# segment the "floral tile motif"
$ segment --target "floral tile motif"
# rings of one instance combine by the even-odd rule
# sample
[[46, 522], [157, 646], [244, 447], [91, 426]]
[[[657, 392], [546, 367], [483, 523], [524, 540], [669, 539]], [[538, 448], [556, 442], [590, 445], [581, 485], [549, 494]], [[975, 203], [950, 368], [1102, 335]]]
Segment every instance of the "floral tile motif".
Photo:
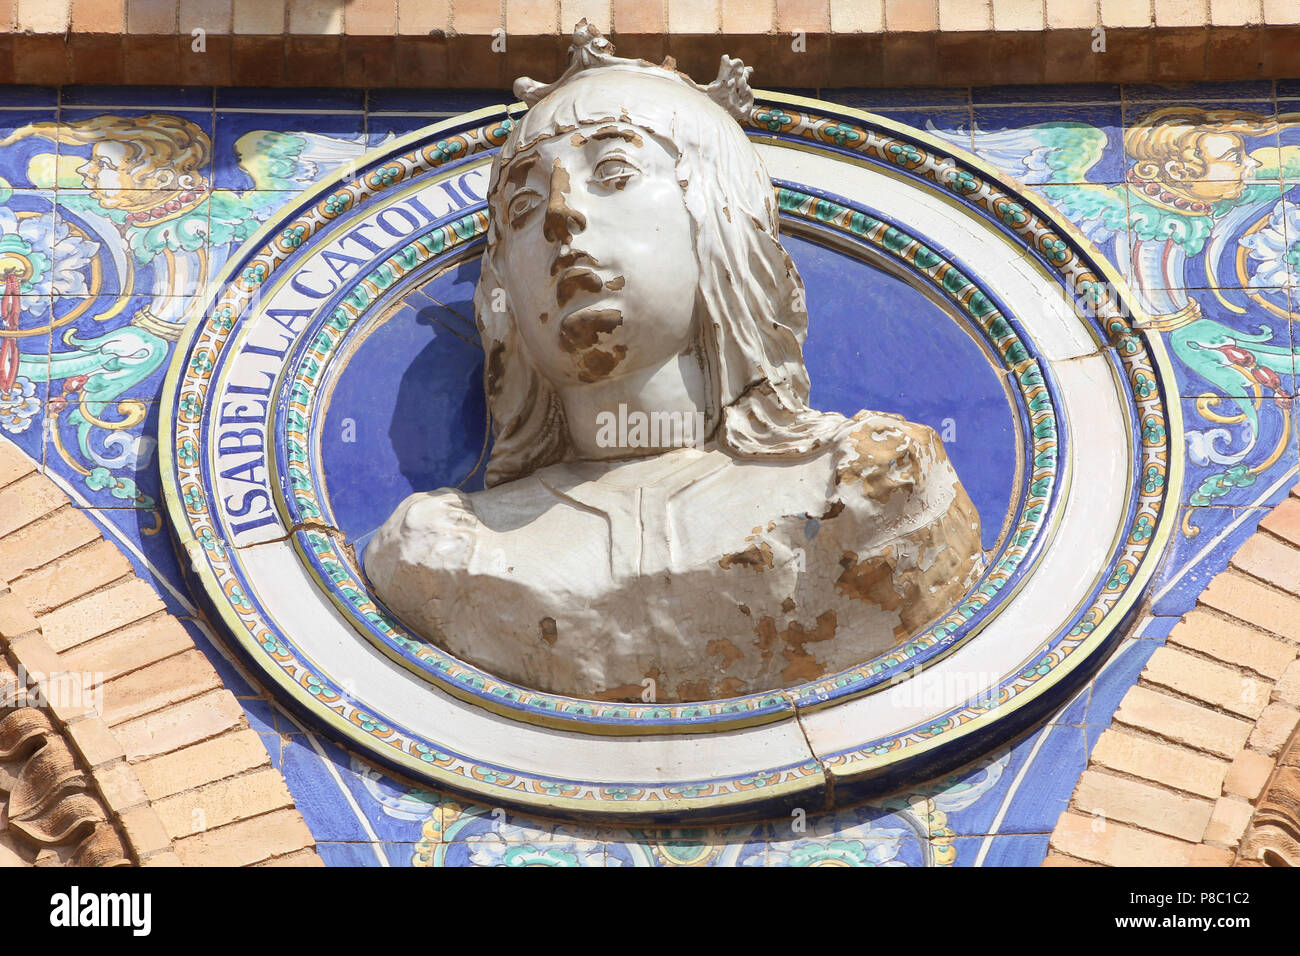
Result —
[[[1182, 521], [1151, 589], [1151, 619], [1044, 725], [975, 765], [857, 807], [732, 826], [646, 829], [581, 827], [479, 805], [398, 782], [277, 709], [195, 628], [201, 646], [234, 687], [331, 865], [656, 865], [1035, 865], [1046, 852], [1047, 834], [1099, 734], [1154, 649], [1272, 505], [1300, 480], [1295, 413], [1297, 338], [1292, 326], [1300, 311], [1300, 80], [1267, 84], [1203, 84], [1185, 87], [1091, 85], [940, 90], [820, 90], [821, 98], [894, 117], [962, 146], [1030, 188], [1082, 229], [1137, 292], [1175, 367], [1187, 432], [1188, 477]], [[308, 91], [101, 87], [9, 87], [0, 93], [0, 427], [126, 549], [138, 573], [151, 575], [175, 612], [194, 617], [184, 577], [157, 509], [143, 500], [157, 495], [154, 411], [174, 340], [197, 307], [196, 293], [274, 211], [378, 142], [457, 113], [513, 99], [509, 91]], [[471, 359], [473, 332], [444, 298], [427, 310], [426, 338], [461, 336]], [[1204, 150], [1204, 166], [1185, 162], [1189, 145]]]

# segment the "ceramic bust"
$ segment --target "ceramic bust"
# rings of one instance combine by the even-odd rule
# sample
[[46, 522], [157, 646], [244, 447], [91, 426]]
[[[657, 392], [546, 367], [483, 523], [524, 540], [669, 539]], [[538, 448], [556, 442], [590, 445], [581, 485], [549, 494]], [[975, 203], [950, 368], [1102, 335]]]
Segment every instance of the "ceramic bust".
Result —
[[891, 414], [864, 410], [851, 418], [812, 409], [802, 351], [807, 325], [801, 280], [780, 243], [774, 192], [760, 158], [737, 121], [753, 105], [746, 66], [724, 56], [718, 81], [702, 88], [672, 67], [614, 57], [611, 44], [583, 22], [576, 31], [568, 69], [553, 85], [518, 80], [514, 91], [530, 106], [494, 161], [489, 190], [490, 226], [474, 308], [486, 356], [484, 380], [495, 439], [481, 493], [442, 489], [407, 497], [364, 551], [365, 569], [380, 597], [406, 624], [456, 656], [499, 676], [544, 691], [580, 697], [670, 702], [717, 698], [798, 684], [857, 664], [898, 644], [958, 602], [982, 568], [979, 517], [933, 430]]

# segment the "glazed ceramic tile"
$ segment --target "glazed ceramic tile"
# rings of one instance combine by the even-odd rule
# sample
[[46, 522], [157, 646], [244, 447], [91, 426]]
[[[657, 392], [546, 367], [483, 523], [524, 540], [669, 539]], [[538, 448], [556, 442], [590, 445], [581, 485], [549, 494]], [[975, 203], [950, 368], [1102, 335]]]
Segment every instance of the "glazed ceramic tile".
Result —
[[1083, 103], [1108, 103], [1119, 104], [1121, 100], [1120, 86], [1115, 84], [1096, 83], [1092, 84], [1048, 84], [978, 87], [971, 89], [972, 104], [977, 107], [990, 105], [1021, 104], [1032, 106], [1040, 106], [1044, 104]]
[[209, 87], [117, 86], [90, 85], [74, 85], [61, 88], [60, 104], [64, 107], [107, 107], [156, 107], [198, 109], [210, 109], [213, 104], [213, 89]]
[[[278, 713], [246, 678], [245, 663], [227, 660], [196, 628], [196, 642], [234, 687], [313, 831], [326, 863], [340, 865], [1035, 865], [1090, 748], [1152, 651], [1266, 512], [1297, 480], [1296, 432], [1286, 397], [1294, 393], [1293, 270], [1286, 254], [1296, 242], [1300, 87], [1281, 81], [1278, 105], [1260, 84], [1123, 89], [1127, 124], [1119, 128], [1115, 86], [880, 91], [822, 90], [822, 98], [891, 117], [969, 149], [1004, 174], [1040, 182], [1031, 190], [1081, 228], [1136, 291], [1169, 355], [1189, 442], [1183, 510], [1150, 591], [1155, 617], [1033, 729], [984, 765], [905, 786], [898, 794], [819, 814], [819, 790], [801, 805], [773, 808], [766, 821], [718, 827], [597, 827], [514, 810], [403, 783], [331, 741], [314, 725]], [[304, 190], [371, 148], [442, 118], [515, 99], [509, 91], [219, 91], [121, 88], [65, 88], [61, 130], [54, 126], [55, 90], [8, 88], [0, 99], [0, 175], [12, 189], [0, 196], [0, 244], [26, 260], [15, 297], [18, 330], [16, 380], [0, 397], [0, 427], [67, 489], [129, 554], [136, 570], [162, 583], [171, 610], [191, 615], [190, 593], [159, 511], [114, 492], [158, 498], [157, 462], [148, 449], [163, 376], [198, 289], [226, 266], [235, 250]], [[1016, 426], [996, 365], [916, 286], [882, 271], [866, 280], [825, 244], [787, 229], [784, 239], [805, 281], [812, 316], [805, 355], [819, 408], [886, 408], [939, 429], [990, 534], [1015, 497]], [[361, 540], [410, 491], [448, 483], [479, 488], [485, 433], [480, 381], [483, 359], [470, 301], [478, 274], [472, 260], [444, 273], [359, 343], [334, 383], [319, 435], [330, 470], [353, 478], [331, 486], [331, 503], [346, 541]], [[1154, 182], [1139, 167], [1169, 144], [1207, 131], [1215, 162], [1179, 180]], [[923, 224], [942, 253], [977, 262], [982, 250], [951, 243], [951, 208]], [[292, 545], [259, 545], [276, 581], [291, 584]], [[1095, 350], [1096, 342], [1060, 337], [1052, 354], [1071, 363]], [[318, 621], [340, 626], [337, 648], [363, 640], [333, 609], [320, 608]], [[1016, 311], [1036, 311], [1014, 291], [1026, 271], [998, 280]], [[1231, 130], [1199, 126], [1215, 108], [1236, 111]], [[404, 356], [404, 376], [387, 383], [383, 354]], [[1178, 106], [1183, 120], [1151, 126], [1156, 111]], [[870, 330], [853, 348], [841, 344], [854, 321]], [[899, 194], [866, 189], [877, 212]], [[609, 757], [576, 759], [596, 779]], [[302, 595], [324, 596], [317, 581], [301, 579]], [[830, 189], [841, 200], [854, 184], [838, 178]], [[191, 178], [183, 185], [159, 180], [168, 170]], [[139, 141], [143, 150], [133, 163], [122, 144]], [[421, 719], [414, 695], [403, 716]], [[693, 757], [703, 773], [718, 758]], [[1078, 421], [1081, 439], [1099, 423]]]
[[342, 169], [354, 167], [370, 146], [365, 135], [365, 115], [360, 112], [327, 111], [319, 114], [305, 113], [288, 114], [218, 110], [215, 120], [215, 188], [242, 193], [249, 190], [301, 190]]
[[1037, 107], [1009, 106], [977, 106], [973, 111], [972, 143], [975, 155], [1009, 172], [1025, 185], [1122, 182], [1126, 171], [1124, 159], [1121, 110], [1118, 103], [1102, 105], [1058, 105]]

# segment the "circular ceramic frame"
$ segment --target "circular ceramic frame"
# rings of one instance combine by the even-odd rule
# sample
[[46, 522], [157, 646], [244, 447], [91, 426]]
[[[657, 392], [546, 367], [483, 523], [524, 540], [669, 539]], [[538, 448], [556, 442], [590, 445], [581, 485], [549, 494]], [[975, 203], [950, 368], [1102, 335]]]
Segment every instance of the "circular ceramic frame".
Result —
[[328, 182], [297, 200], [248, 242], [213, 286], [205, 316], [181, 341], [168, 374], [160, 446], [169, 513], [204, 595], [236, 644], [287, 701], [373, 757], [423, 779], [489, 800], [611, 815], [733, 815], [740, 806], [816, 805], [819, 795], [922, 772], [1018, 725], [1108, 649], [1143, 590], [1170, 531], [1181, 475], [1179, 405], [1158, 337], [1147, 337], [1115, 271], [1071, 228], [977, 160], [925, 134], [869, 114], [800, 98], [760, 93], [749, 127], [775, 181], [784, 226], [905, 275], [968, 327], [1007, 373], [1023, 450], [1008, 528], [984, 576], [948, 615], [888, 654], [839, 674], [784, 691], [692, 704], [613, 704], [549, 695], [504, 682], [409, 634], [376, 600], [333, 524], [317, 432], [333, 381], [360, 336], [412, 287], [482, 249], [486, 168], [519, 107], [486, 109], [412, 134], [371, 155], [357, 179]]

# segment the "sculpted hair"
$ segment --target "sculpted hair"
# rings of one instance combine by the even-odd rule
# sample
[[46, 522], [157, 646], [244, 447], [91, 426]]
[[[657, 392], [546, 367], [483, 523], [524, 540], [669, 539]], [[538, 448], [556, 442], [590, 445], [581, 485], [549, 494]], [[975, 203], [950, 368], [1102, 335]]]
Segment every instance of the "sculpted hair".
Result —
[[[590, 122], [620, 122], [657, 137], [675, 153], [684, 204], [692, 221], [701, 279], [696, 293], [697, 345], [707, 373], [706, 426], [709, 436], [737, 457], [803, 456], [830, 440], [846, 419], [808, 407], [809, 381], [801, 350], [808, 329], [803, 285], [795, 266], [779, 242], [777, 210], [770, 176], [738, 123], [713, 96], [672, 70], [605, 56], [593, 67], [563, 76], [514, 128], [493, 165], [489, 194], [489, 229], [474, 309], [485, 353], [484, 389], [492, 416], [494, 444], [484, 481], [490, 487], [570, 457], [568, 432], [559, 396], [526, 356], [498, 259], [503, 233], [498, 184], [513, 158], [541, 140]], [[645, 96], [625, 105], [599, 79], [617, 69], [647, 84]]]

